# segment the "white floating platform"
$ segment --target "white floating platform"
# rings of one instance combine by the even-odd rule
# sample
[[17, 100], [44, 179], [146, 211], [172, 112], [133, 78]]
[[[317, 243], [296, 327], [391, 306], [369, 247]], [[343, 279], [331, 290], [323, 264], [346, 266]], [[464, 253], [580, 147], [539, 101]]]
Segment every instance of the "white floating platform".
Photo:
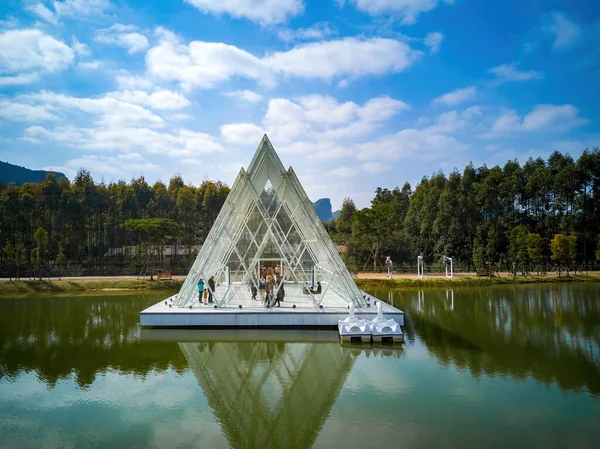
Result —
[[[280, 307], [274, 308], [266, 308], [261, 301], [252, 300], [249, 294], [244, 294], [234, 300], [226, 307], [214, 309], [213, 305], [194, 304], [192, 309], [166, 306], [164, 300], [140, 312], [140, 325], [144, 327], [183, 328], [328, 328], [337, 329], [339, 321], [345, 319], [348, 315], [348, 303], [341, 298], [337, 299], [326, 300], [322, 310], [315, 306], [308, 296], [294, 291], [293, 286], [286, 286], [286, 296]], [[371, 307], [355, 308], [356, 318], [370, 320], [377, 316], [377, 310], [374, 304], [378, 299], [364, 293], [370, 301]], [[395, 319], [401, 326], [405, 325], [403, 312], [382, 301], [383, 312], [386, 317]], [[168, 297], [167, 303], [172, 303]]]

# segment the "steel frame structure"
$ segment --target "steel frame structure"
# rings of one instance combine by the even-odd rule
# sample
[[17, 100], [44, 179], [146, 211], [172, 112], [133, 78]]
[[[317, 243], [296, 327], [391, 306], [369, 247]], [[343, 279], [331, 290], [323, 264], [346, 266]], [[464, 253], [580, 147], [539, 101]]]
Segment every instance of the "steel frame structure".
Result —
[[247, 170], [241, 169], [223, 206], [183, 285], [173, 304], [179, 307], [198, 306], [196, 286], [199, 279], [207, 280], [213, 275], [217, 284], [223, 286], [225, 281], [229, 280], [225, 287], [211, 292], [217, 307], [226, 307], [241, 289], [252, 283], [256, 284], [256, 268], [260, 260], [273, 258], [282, 260], [281, 274], [285, 283], [293, 283], [314, 288], [312, 272], [315, 267], [322, 286], [321, 294], [312, 294], [312, 288], [307, 288], [307, 293], [317, 308], [326, 302], [330, 290], [359, 307], [366, 307], [366, 302], [347, 269], [316, 213], [312, 204], [291, 167], [286, 171], [267, 136], [265, 134]]

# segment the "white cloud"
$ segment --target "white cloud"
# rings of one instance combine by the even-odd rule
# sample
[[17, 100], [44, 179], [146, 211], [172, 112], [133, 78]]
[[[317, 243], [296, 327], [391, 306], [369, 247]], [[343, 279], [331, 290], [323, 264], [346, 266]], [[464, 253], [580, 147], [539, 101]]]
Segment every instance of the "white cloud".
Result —
[[53, 111], [56, 115], [63, 115], [77, 111], [84, 112], [90, 115], [96, 124], [104, 126], [114, 125], [123, 126], [137, 126], [160, 127], [164, 125], [164, 120], [149, 110], [137, 104], [134, 104], [109, 97], [91, 98], [82, 98], [48, 92], [45, 91], [37, 94], [29, 94], [20, 96], [19, 100], [24, 103], [42, 106]]
[[346, 166], [342, 166], [331, 170], [328, 173], [329, 175], [341, 178], [350, 178], [358, 174], [358, 170]]
[[106, 95], [108, 97], [117, 99], [129, 103], [138, 104], [148, 106], [152, 109], [163, 110], [175, 110], [184, 108], [190, 105], [189, 100], [179, 93], [168, 90], [161, 90], [151, 93], [140, 90], [126, 90], [124, 91], [113, 92]]
[[455, 157], [466, 149], [467, 146], [451, 136], [438, 132], [432, 128], [426, 128], [421, 130], [417, 129], [404, 129], [394, 134], [384, 136], [374, 141], [357, 145], [357, 158], [360, 160], [369, 160], [376, 159], [390, 161], [396, 160], [402, 158], [412, 158], [427, 161], [431, 161], [439, 159], [449, 155]]
[[106, 126], [100, 126], [93, 128], [88, 128], [71, 126], [57, 127], [53, 129], [48, 129], [41, 126], [33, 126], [26, 129], [24, 139], [33, 142], [52, 142], [62, 146], [92, 151], [110, 151], [127, 153], [138, 151], [181, 157], [222, 152], [223, 148], [217, 140], [208, 134], [182, 129], [177, 134], [164, 132], [146, 128], [121, 126], [117, 123], [111, 123]]
[[448, 93], [442, 95], [432, 100], [432, 104], [440, 104], [452, 106], [460, 104], [467, 101], [473, 100], [477, 94], [477, 90], [475, 86], [468, 86], [470, 87], [460, 88]]
[[256, 103], [262, 100], [263, 96], [259, 94], [249, 90], [239, 90], [237, 91], [231, 91], [222, 93], [224, 96], [245, 101], [251, 103]]
[[118, 178], [124, 175], [128, 175], [134, 173], [144, 174], [150, 172], [159, 172], [160, 166], [145, 161], [142, 156], [137, 153], [130, 153], [116, 156], [90, 155], [86, 155], [73, 159], [68, 160], [64, 165], [60, 166], [46, 167], [49, 169], [62, 172], [68, 175], [73, 175], [82, 167], [93, 168], [95, 173], [100, 173], [104, 176], [114, 177]]
[[535, 106], [533, 110], [522, 119], [518, 116], [514, 110], [505, 111], [494, 121], [491, 131], [481, 137], [496, 137], [515, 132], [532, 132], [536, 131], [549, 130], [557, 132], [566, 131], [571, 129], [588, 123], [587, 119], [580, 117], [578, 109], [571, 105], [555, 105], [544, 104]]
[[60, 71], [70, 65], [74, 59], [73, 50], [66, 44], [36, 29], [22, 29], [20, 30], [11, 30], [0, 33], [0, 85], [27, 84], [38, 80], [43, 73]]
[[278, 31], [279, 38], [285, 41], [295, 41], [322, 40], [332, 35], [333, 31], [327, 22], [318, 22], [311, 26], [306, 28], [291, 29], [289, 28], [283, 28]]
[[403, 71], [422, 55], [422, 52], [412, 50], [408, 44], [393, 39], [375, 38], [347, 38], [299, 45], [287, 51], [274, 53], [261, 58], [232, 45], [212, 42], [192, 41], [188, 45], [182, 44], [174, 34], [160, 27], [157, 31], [161, 43], [147, 51], [146, 62], [149, 74], [158, 79], [166, 81], [177, 81], [186, 89], [195, 87], [209, 88], [221, 82], [237, 77], [251, 79], [266, 85], [272, 84], [276, 75], [329, 79], [336, 77], [378, 75]]
[[343, 76], [354, 76], [377, 75], [401, 72], [407, 68], [423, 54], [411, 49], [408, 44], [393, 39], [381, 38], [374, 38], [364, 39], [352, 37], [322, 42], [303, 44], [285, 52], [275, 53], [264, 58], [264, 62], [275, 72], [290, 76], [327, 79]]
[[388, 15], [396, 15], [401, 18], [401, 23], [409, 25], [415, 23], [419, 14], [430, 11], [437, 7], [440, 3], [452, 4], [455, 0], [352, 0], [358, 9], [373, 16]]
[[56, 24], [58, 20], [54, 12], [47, 7], [41, 3], [26, 5], [25, 9], [49, 23]]
[[17, 103], [8, 101], [0, 101], [0, 117], [12, 121], [34, 122], [58, 119], [55, 115], [48, 111], [46, 107], [21, 103]]
[[53, 2], [55, 10], [59, 16], [74, 17], [79, 17], [83, 16], [87, 17], [102, 14], [107, 9], [111, 7], [110, 0], [63, 0], [65, 1], [54, 0]]
[[430, 53], [435, 54], [440, 50], [441, 44], [445, 38], [443, 34], [438, 32], [429, 32], [424, 39], [424, 44], [430, 49]]
[[269, 101], [267, 112], [260, 125], [249, 123], [232, 123], [221, 127], [221, 132], [225, 141], [240, 145], [253, 145], [265, 132], [278, 145], [278, 149], [282, 154], [301, 155], [317, 160], [326, 160], [352, 157], [354, 153], [354, 142], [358, 139], [369, 137], [370, 133], [394, 115], [410, 107], [403, 102], [387, 97], [374, 98], [361, 105], [351, 102], [340, 103], [333, 97], [314, 94], [300, 97], [294, 99], [276, 98]]
[[190, 105], [189, 100], [182, 95], [178, 93], [172, 91], [166, 90], [161, 90], [152, 93], [149, 97], [149, 106], [153, 109], [168, 110], [172, 110], [184, 108]]
[[116, 24], [106, 29], [97, 30], [95, 34], [95, 41], [102, 43], [122, 47], [127, 49], [129, 54], [133, 54], [147, 49], [149, 45], [147, 38], [143, 35], [137, 32], [137, 27], [130, 25]]
[[338, 103], [336, 99], [332, 97], [319, 95], [314, 94], [298, 98], [298, 101], [303, 108], [307, 119], [312, 122], [333, 123], [346, 123], [353, 119], [357, 112], [358, 106], [355, 102]]
[[270, 77], [268, 71], [258, 58], [249, 53], [234, 46], [221, 43], [211, 42], [193, 41], [188, 45], [181, 44], [173, 34], [163, 29], [158, 28], [158, 33], [161, 39], [159, 45], [150, 49], [146, 56], [146, 62], [149, 73], [159, 79], [166, 81], [177, 81], [185, 88], [199, 87], [208, 88], [216, 84], [237, 76], [261, 81], [266, 80]]
[[94, 70], [98, 69], [101, 65], [101, 62], [97, 60], [92, 61], [80, 62], [77, 65], [78, 68], [84, 70]]
[[263, 121], [265, 127], [269, 135], [273, 137], [276, 141], [287, 143], [305, 134], [310, 128], [310, 124], [306, 118], [305, 111], [301, 106], [287, 99], [279, 98], [270, 100], [267, 112]]
[[221, 126], [220, 130], [223, 138], [226, 142], [237, 144], [250, 144], [254, 142], [259, 142], [265, 132], [262, 128], [250, 123], [237, 123], [235, 124], [229, 124]]
[[148, 90], [152, 88], [155, 84], [149, 79], [144, 77], [128, 74], [126, 72], [116, 76], [116, 79], [118, 87], [123, 90]]
[[379, 124], [401, 111], [410, 108], [404, 102], [386, 97], [382, 97], [371, 99], [362, 106], [352, 102], [340, 103], [332, 97], [319, 95], [310, 95], [297, 98], [295, 102], [288, 99], [271, 99], [263, 124], [269, 135], [281, 142], [286, 143], [303, 136], [311, 135], [316, 140], [322, 140], [333, 142], [338, 140], [367, 134]]
[[244, 18], [264, 25], [284, 22], [290, 17], [296, 16], [303, 12], [303, 0], [203, 0], [183, 0], [195, 7], [203, 13], [222, 14], [227, 14], [234, 18]]
[[360, 168], [364, 171], [371, 174], [380, 174], [388, 171], [392, 169], [391, 168], [390, 164], [386, 164], [381, 162], [368, 162], [361, 165]]
[[74, 52], [77, 56], [83, 56], [81, 57], [89, 56], [92, 54], [91, 50], [89, 46], [85, 44], [80, 42], [76, 37], [73, 37], [71, 47]]
[[550, 14], [550, 24], [544, 29], [548, 32], [554, 35], [554, 39], [553, 48], [556, 50], [565, 50], [570, 48], [582, 39], [582, 32], [579, 26], [575, 23], [571, 21], [561, 12], [554, 12]]
[[109, 0], [63, 0], [65, 1], [54, 0], [52, 3], [52, 10], [42, 3], [36, 3], [26, 6], [26, 9], [49, 23], [56, 24], [61, 17], [72, 18], [77, 19], [95, 17], [103, 15], [105, 10], [109, 9], [111, 5]]
[[539, 79], [544, 79], [544, 73], [535, 70], [525, 71], [519, 70], [514, 63], [509, 64], [505, 64], [489, 69], [488, 72], [494, 74], [499, 82], [518, 81], [525, 81]]
[[40, 75], [37, 73], [30, 73], [28, 74], [24, 74], [8, 76], [0, 76], [0, 86], [7, 86], [29, 84], [37, 81], [40, 79]]
[[0, 28], [3, 29], [11, 29], [16, 28], [18, 27], [18, 23], [15, 17], [13, 16], [7, 16], [5, 20], [0, 20]]
[[401, 101], [390, 98], [386, 96], [374, 98], [365, 103], [363, 107], [358, 109], [357, 113], [358, 117], [369, 122], [383, 121], [391, 117], [401, 111], [409, 110], [411, 108], [407, 104]]
[[542, 129], [546, 129], [551, 126], [557, 126], [561, 128], [565, 127], [568, 129], [585, 124], [588, 121], [578, 116], [579, 110], [573, 106], [568, 104], [559, 106], [551, 105], [539, 105], [535, 107], [533, 111], [526, 115], [523, 120], [522, 127], [523, 131], [533, 131]]

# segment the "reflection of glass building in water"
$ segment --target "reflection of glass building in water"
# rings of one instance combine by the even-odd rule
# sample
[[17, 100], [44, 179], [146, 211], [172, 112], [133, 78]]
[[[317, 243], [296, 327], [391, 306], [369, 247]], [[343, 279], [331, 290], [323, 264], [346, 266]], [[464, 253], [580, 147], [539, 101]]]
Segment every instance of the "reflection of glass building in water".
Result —
[[[250, 286], [258, 287], [259, 279], [270, 274], [283, 278], [286, 301], [306, 302], [314, 307], [333, 305], [346, 307], [350, 301], [358, 307], [366, 305], [363, 296], [352, 279], [292, 168], [285, 169], [269, 140], [265, 134], [247, 170], [241, 169], [223, 206], [196, 260], [175, 300], [175, 307], [198, 306], [197, 282], [201, 279], [206, 283], [214, 275], [216, 289], [212, 293], [217, 307], [244, 305], [244, 307], [254, 305], [248, 302]], [[274, 294], [278, 292], [281, 284], [275, 283]], [[321, 286], [320, 292], [314, 293], [318, 281]]]
[[354, 364], [355, 357], [346, 352], [342, 352], [336, 344], [316, 342], [307, 343], [255, 342], [234, 342], [178, 343], [204, 393], [232, 448], [308, 448], [312, 447], [344, 383]]

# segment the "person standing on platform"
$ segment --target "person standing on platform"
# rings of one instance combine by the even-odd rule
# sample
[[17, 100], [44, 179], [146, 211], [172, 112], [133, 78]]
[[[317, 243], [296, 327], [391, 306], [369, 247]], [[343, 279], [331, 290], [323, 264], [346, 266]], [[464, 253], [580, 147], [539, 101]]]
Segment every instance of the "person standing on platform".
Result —
[[213, 303], [213, 293], [215, 290], [215, 283], [214, 276], [211, 276], [208, 281], [208, 303]]
[[280, 307], [280, 302], [283, 301], [285, 294], [283, 279], [283, 277], [280, 277], [276, 283], [277, 286], [278, 284], [278, 288], [277, 293], [275, 297], [274, 305], [277, 304], [277, 307]]
[[251, 291], [252, 296], [252, 300], [256, 300], [257, 293], [257, 281], [255, 276], [253, 275], [249, 282], [249, 287]]
[[266, 296], [267, 306], [268, 304], [269, 306], [273, 299], [273, 276], [269, 273], [266, 278]]
[[199, 297], [199, 302], [202, 303], [202, 297], [204, 289], [204, 283], [203, 279], [200, 279], [197, 284], [197, 286]]

